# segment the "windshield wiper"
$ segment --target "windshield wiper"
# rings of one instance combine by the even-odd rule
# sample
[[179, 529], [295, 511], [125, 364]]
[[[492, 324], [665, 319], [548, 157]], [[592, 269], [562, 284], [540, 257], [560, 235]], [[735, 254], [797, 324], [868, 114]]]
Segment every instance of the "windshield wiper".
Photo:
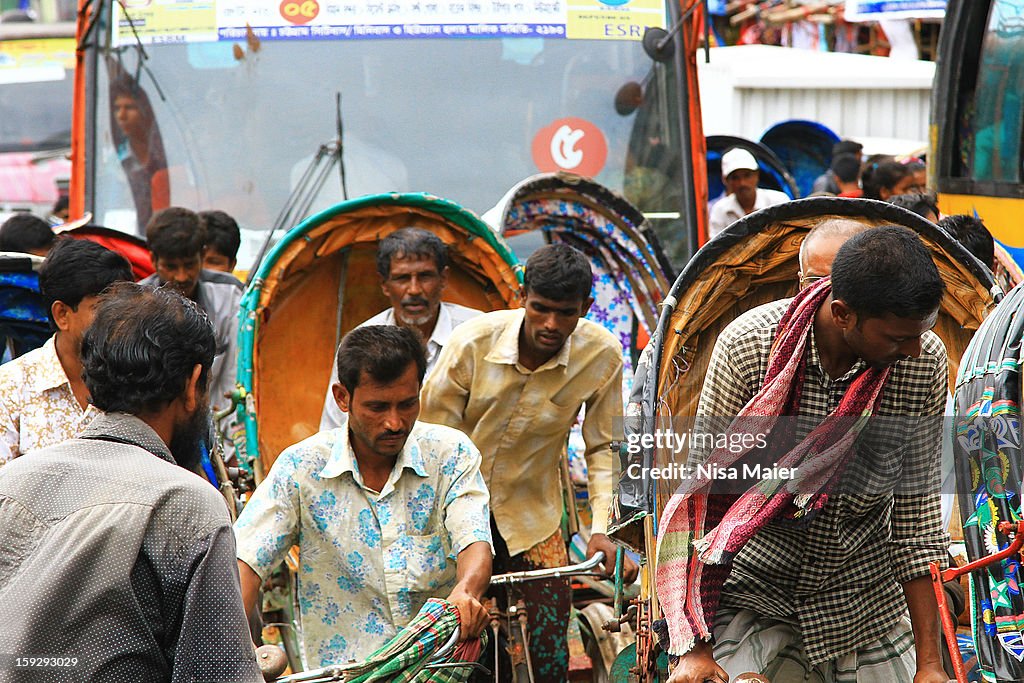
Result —
[[341, 108], [341, 92], [336, 94], [336, 126], [338, 136], [336, 140], [320, 145], [316, 153], [287, 199], [262, 245], [250, 270], [246, 285], [252, 281], [259, 269], [259, 265], [268, 251], [274, 235], [277, 231], [291, 228], [306, 218], [313, 203], [325, 185], [334, 165], [338, 164], [343, 200], [348, 201], [348, 195], [344, 160], [343, 127]]

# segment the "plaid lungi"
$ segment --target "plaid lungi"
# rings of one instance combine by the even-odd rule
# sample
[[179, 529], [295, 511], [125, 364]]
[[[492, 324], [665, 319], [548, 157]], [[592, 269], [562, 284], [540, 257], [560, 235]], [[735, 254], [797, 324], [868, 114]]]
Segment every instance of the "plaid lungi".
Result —
[[773, 681], [789, 683], [912, 683], [916, 670], [916, 651], [909, 617], [905, 616], [888, 632], [880, 638], [837, 658], [812, 666], [809, 662], [797, 625], [760, 616], [749, 610], [719, 610], [715, 623], [714, 657], [732, 678], [747, 672], [760, 673]]
[[[350, 683], [464, 683], [468, 678], [473, 669], [460, 666], [437, 669], [427, 669], [435, 652], [446, 643], [460, 623], [458, 611], [450, 602], [432, 597], [406, 627], [387, 643], [371, 655], [362, 663], [346, 670], [343, 680]], [[481, 648], [486, 642], [486, 634], [482, 634], [481, 640], [463, 641], [439, 663], [451, 664], [476, 661], [480, 657]]]

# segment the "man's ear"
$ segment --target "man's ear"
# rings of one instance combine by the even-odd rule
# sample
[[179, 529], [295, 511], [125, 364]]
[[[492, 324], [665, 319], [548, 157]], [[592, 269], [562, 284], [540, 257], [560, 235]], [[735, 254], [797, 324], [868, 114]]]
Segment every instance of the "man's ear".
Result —
[[594, 297], [588, 297], [584, 302], [581, 308], [581, 312], [580, 316], [581, 318], [586, 316], [594, 302]]
[[63, 331], [69, 330], [70, 322], [70, 314], [74, 312], [72, 307], [60, 301], [54, 301], [51, 307], [51, 313], [58, 330]]
[[155, 253], [151, 252], [150, 251], [151, 262], [155, 271], [158, 267], [158, 260], [159, 260]]
[[443, 291], [447, 286], [449, 278], [450, 272], [450, 266], [446, 266], [440, 271], [440, 276], [441, 290]]
[[339, 383], [335, 382], [331, 387], [334, 398], [340, 410], [345, 413], [349, 413], [351, 399], [351, 395], [346, 387]]
[[837, 327], [845, 331], [852, 329], [857, 325], [857, 315], [846, 303], [840, 300], [832, 300], [830, 310], [833, 320]]
[[186, 384], [184, 395], [184, 407], [189, 414], [193, 413], [199, 405], [202, 392], [198, 389], [198, 384], [202, 370], [201, 364], [196, 364]]

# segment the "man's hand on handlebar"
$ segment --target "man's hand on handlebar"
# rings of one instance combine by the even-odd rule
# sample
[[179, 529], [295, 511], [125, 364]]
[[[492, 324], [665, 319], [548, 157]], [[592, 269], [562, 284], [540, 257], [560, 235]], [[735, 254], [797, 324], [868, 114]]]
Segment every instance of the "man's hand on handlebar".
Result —
[[710, 643], [704, 642], [698, 642], [692, 650], [679, 658], [678, 662], [671, 674], [668, 683], [729, 683], [728, 674], [718, 665], [713, 656]]
[[480, 601], [487, 589], [492, 571], [492, 560], [491, 545], [485, 541], [479, 541], [471, 544], [462, 550], [457, 557], [457, 583], [447, 600], [458, 608], [460, 620], [460, 641], [466, 641], [478, 638], [490, 621], [488, 613]]
[[[616, 555], [616, 546], [606, 534], [592, 534], [586, 552], [586, 557], [590, 559], [597, 551], [603, 551], [606, 559], [603, 565], [605, 574], [609, 577], [614, 576]], [[629, 586], [636, 580], [639, 570], [638, 565], [624, 553], [622, 573], [624, 584]]]
[[486, 609], [477, 598], [471, 595], [457, 586], [449, 596], [447, 600], [458, 608], [460, 620], [460, 641], [477, 639], [490, 622], [489, 614]]

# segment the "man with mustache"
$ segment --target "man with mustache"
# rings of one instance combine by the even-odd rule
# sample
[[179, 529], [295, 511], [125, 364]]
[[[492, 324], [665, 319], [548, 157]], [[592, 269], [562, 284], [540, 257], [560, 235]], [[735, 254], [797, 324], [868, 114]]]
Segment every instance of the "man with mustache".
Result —
[[[448, 341], [453, 329], [481, 313], [480, 311], [441, 300], [448, 281], [449, 274], [447, 245], [433, 233], [419, 228], [410, 227], [395, 231], [383, 239], [378, 246], [376, 264], [383, 292], [390, 302], [391, 307], [365, 321], [361, 325], [396, 325], [416, 329], [426, 341], [427, 375], [433, 370], [441, 350]], [[332, 369], [332, 380], [328, 383], [320, 425], [320, 430], [331, 429], [344, 425], [344, 416], [333, 396], [331, 387], [338, 370], [336, 364]]]
[[155, 273], [142, 280], [139, 284], [167, 287], [192, 300], [207, 314], [214, 327], [216, 343], [216, 354], [212, 370], [209, 394], [214, 411], [227, 407], [228, 399], [224, 396], [236, 390], [236, 367], [238, 324], [242, 287], [240, 282], [229, 274], [202, 268], [207, 239], [205, 220], [193, 211], [180, 207], [169, 207], [154, 214], [146, 227], [146, 235]]
[[216, 342], [209, 321], [199, 307], [172, 291], [119, 283], [102, 296], [93, 324], [83, 336], [81, 356], [84, 380], [94, 406], [101, 412], [80, 436], [7, 463], [0, 474], [0, 638], [0, 679], [13, 682], [42, 680], [109, 681], [226, 681], [253, 683], [261, 680], [240, 600], [234, 540], [224, 500], [210, 484], [192, 472], [211, 427], [207, 387]]
[[304, 652], [309, 667], [319, 667], [366, 659], [410, 621], [429, 598], [446, 598], [458, 609], [462, 639], [477, 638], [489, 621], [480, 601], [492, 574], [488, 497], [480, 472], [480, 454], [467, 436], [451, 428], [419, 421], [419, 393], [427, 362], [419, 333], [402, 326], [369, 325], [357, 328], [345, 336], [337, 351], [337, 381], [331, 388], [341, 410], [347, 414], [344, 427], [323, 431], [283, 451], [236, 521], [239, 567], [245, 608], [250, 617], [257, 609], [258, 589], [294, 544], [299, 546], [298, 590]]
[[[615, 547], [606, 534], [612, 482], [612, 441], [622, 437], [622, 353], [620, 341], [600, 325], [583, 318], [591, 306], [592, 272], [588, 259], [581, 252], [561, 243], [539, 248], [526, 262], [523, 309], [485, 313], [454, 331], [422, 393], [425, 419], [459, 429], [470, 437], [483, 453], [483, 473], [492, 497], [496, 573], [566, 565], [568, 557], [560, 525], [564, 507], [559, 475], [559, 461], [580, 408], [586, 406], [582, 430], [586, 446], [589, 498], [593, 519], [587, 557], [603, 550], [608, 574], [614, 571]], [[565, 681], [568, 664], [566, 633], [572, 596], [566, 579], [529, 583], [523, 589], [529, 611], [532, 667], [539, 681]], [[628, 584], [636, 577], [637, 566], [627, 558], [623, 573]]]

